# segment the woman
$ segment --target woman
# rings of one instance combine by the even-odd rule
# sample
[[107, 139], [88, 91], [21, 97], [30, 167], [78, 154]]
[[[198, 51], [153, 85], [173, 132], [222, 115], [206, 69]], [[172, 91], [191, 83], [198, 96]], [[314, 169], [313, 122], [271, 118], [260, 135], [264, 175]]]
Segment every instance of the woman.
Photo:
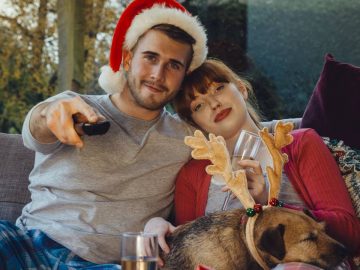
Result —
[[[319, 219], [326, 222], [328, 233], [347, 247], [352, 254], [358, 254], [360, 250], [360, 222], [356, 216], [348, 193], [336, 163], [319, 135], [312, 129], [295, 130], [292, 134], [294, 138], [294, 142], [282, 150], [289, 156], [289, 162], [285, 164], [282, 184], [279, 199], [287, 203], [301, 208], [306, 207]], [[221, 62], [216, 60], [207, 60], [204, 64], [188, 76], [184, 82], [183, 89], [174, 100], [174, 107], [181, 118], [208, 133], [224, 136], [230, 154], [232, 153], [236, 141], [242, 129], [255, 133], [260, 130], [259, 118], [256, 114], [252, 106], [247, 103], [252, 92], [251, 86], [244, 80], [239, 78], [234, 72]], [[220, 210], [225, 198], [224, 188], [216, 184], [217, 180], [206, 173], [205, 168], [211, 162], [200, 160], [190, 160], [181, 170], [178, 174], [175, 193], [175, 221], [178, 225], [212, 212]], [[258, 203], [266, 204], [267, 200], [266, 180], [263, 175], [264, 167], [271, 163], [271, 158], [263, 145], [259, 150], [256, 160], [242, 160], [238, 164], [246, 169], [250, 193]], [[163, 220], [155, 218], [146, 225], [146, 230], [153, 230], [158, 225], [157, 232], [163, 234], [168, 231], [175, 229]], [[241, 207], [240, 202], [236, 199], [230, 203], [230, 208]], [[162, 247], [167, 251], [167, 246], [160, 242]]]

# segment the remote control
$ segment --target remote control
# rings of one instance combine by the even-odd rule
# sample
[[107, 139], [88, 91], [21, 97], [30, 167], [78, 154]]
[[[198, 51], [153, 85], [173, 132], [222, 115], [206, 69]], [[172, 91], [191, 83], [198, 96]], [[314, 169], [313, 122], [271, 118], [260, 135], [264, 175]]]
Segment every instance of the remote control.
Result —
[[85, 120], [83, 116], [81, 114], [77, 113], [72, 116], [74, 121], [76, 124], [80, 124], [80, 126], [85, 134], [89, 136], [98, 135], [102, 135], [106, 133], [109, 130], [110, 126], [110, 122], [106, 120], [100, 121], [96, 123], [81, 122], [81, 118], [83, 120]]
[[89, 136], [98, 135], [102, 135], [106, 133], [109, 130], [110, 126], [110, 122], [106, 120], [105, 121], [101, 121], [96, 123], [83, 123], [82, 122], [81, 127], [85, 134], [86, 134]]

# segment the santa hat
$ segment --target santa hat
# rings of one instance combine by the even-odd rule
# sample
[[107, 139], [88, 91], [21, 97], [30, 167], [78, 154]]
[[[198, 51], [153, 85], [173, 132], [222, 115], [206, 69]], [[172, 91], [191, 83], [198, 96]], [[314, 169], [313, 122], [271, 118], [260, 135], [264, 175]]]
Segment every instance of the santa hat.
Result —
[[123, 49], [131, 50], [136, 44], [138, 40], [143, 34], [154, 26], [161, 24], [168, 24], [173, 25], [183, 30], [195, 39], [196, 42], [192, 45], [193, 49], [193, 57], [189, 67], [190, 72], [202, 64], [207, 55], [206, 35], [205, 30], [197, 18], [193, 16], [180, 4], [174, 0], [133, 0], [123, 12], [117, 24], [113, 37], [110, 53], [109, 62], [109, 66], [102, 67], [99, 82], [100, 86], [108, 93], [116, 93], [123, 87], [125, 80], [123, 73], [121, 72], [122, 52]]

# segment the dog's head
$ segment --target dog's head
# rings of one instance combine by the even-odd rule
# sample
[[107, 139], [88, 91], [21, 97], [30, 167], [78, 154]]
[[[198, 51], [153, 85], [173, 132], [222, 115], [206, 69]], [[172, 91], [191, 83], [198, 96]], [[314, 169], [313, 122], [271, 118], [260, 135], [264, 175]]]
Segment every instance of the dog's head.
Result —
[[303, 212], [283, 208], [271, 207], [262, 213], [258, 218], [255, 225], [255, 243], [259, 252], [265, 261], [270, 266], [274, 266], [279, 263], [294, 262], [303, 262], [318, 266], [325, 269], [330, 269], [340, 263], [346, 257], [346, 250], [340, 243], [326, 234], [325, 229], [325, 224], [317, 222], [314, 218]]

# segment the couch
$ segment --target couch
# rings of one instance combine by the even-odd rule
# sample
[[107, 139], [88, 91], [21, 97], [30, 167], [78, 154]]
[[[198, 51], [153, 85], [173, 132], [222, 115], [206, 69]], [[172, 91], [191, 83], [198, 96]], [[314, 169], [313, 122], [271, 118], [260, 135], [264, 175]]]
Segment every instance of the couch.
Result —
[[0, 133], [0, 209], [0, 220], [8, 220], [14, 222], [21, 213], [23, 206], [30, 201], [30, 194], [28, 188], [29, 181], [28, 177], [33, 167], [34, 163], [35, 152], [32, 151], [24, 147], [21, 135], [17, 134], [10, 134]]

